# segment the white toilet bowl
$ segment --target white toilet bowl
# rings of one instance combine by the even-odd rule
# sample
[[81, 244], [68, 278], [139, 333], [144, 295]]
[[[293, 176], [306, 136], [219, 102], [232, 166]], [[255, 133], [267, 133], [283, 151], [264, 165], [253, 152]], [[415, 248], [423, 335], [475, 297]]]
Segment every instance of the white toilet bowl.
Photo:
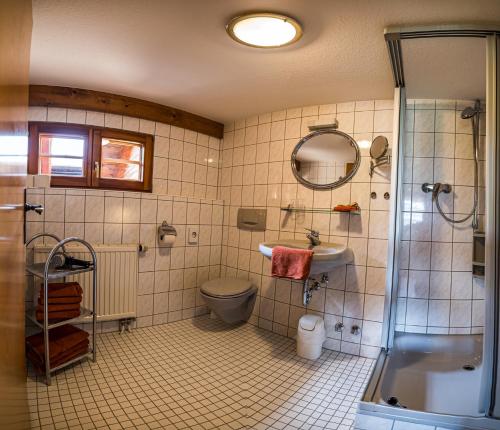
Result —
[[208, 308], [222, 320], [227, 323], [236, 323], [248, 320], [252, 313], [256, 298], [257, 288], [249, 281], [233, 278], [218, 278], [204, 283], [201, 287], [201, 294]]

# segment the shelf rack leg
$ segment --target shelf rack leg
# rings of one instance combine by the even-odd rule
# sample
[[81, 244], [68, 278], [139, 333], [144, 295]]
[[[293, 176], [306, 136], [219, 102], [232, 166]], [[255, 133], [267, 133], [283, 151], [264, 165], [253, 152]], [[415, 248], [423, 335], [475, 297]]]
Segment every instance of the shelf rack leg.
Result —
[[47, 277], [44, 277], [44, 281], [43, 285], [44, 291], [44, 330], [43, 328], [44, 336], [44, 346], [45, 364], [45, 368], [46, 384], [50, 386], [51, 385], [50, 362], [49, 340], [48, 317], [48, 281]]
[[96, 362], [96, 333], [97, 311], [96, 307], [97, 273], [97, 262], [95, 254], [92, 252], [93, 261], [94, 265], [93, 276], [93, 304], [92, 311], [93, 309], [92, 322], [93, 327], [92, 340], [92, 358], [93, 362]]

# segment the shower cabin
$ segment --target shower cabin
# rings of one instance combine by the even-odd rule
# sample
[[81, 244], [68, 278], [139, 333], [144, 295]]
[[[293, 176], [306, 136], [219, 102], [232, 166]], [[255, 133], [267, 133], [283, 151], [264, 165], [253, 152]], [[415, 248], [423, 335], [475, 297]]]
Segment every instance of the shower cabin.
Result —
[[[500, 429], [500, 333], [499, 268], [500, 198], [500, 29], [473, 25], [387, 29], [385, 34], [395, 81], [395, 123], [392, 153], [392, 195], [396, 196], [391, 207], [383, 346], [358, 409], [355, 429]], [[422, 425], [413, 427], [409, 422]]]

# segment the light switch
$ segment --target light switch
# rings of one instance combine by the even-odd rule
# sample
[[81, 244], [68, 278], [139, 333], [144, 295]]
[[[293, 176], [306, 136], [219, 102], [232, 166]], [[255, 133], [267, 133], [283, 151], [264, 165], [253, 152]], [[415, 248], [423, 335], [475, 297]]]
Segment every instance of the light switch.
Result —
[[191, 244], [198, 244], [199, 236], [199, 231], [198, 227], [189, 227], [188, 232], [188, 243]]

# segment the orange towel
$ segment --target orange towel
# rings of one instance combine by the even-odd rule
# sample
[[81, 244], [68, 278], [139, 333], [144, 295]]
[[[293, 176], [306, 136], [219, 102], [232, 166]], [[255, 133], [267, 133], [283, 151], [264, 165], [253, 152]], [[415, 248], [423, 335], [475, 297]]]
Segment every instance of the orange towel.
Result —
[[[50, 367], [53, 368], [58, 366], [72, 359], [82, 355], [88, 352], [89, 344], [88, 338], [73, 347], [66, 350], [60, 354], [56, 357], [52, 358], [52, 354], [51, 353]], [[32, 363], [37, 373], [41, 374], [45, 372], [45, 360], [40, 358], [38, 355], [31, 350], [27, 350], [27, 357]]]
[[355, 202], [349, 205], [336, 205], [333, 210], [339, 212], [348, 212], [359, 211], [360, 209], [359, 205]]
[[[62, 355], [68, 350], [85, 341], [88, 342], [89, 334], [85, 331], [71, 325], [66, 324], [62, 326], [54, 328], [49, 331], [50, 353], [51, 360], [57, 358]], [[26, 350], [30, 352], [30, 355], [37, 357], [40, 362], [43, 362], [44, 356], [44, 341], [43, 332], [41, 332], [26, 338]]]
[[[71, 303], [67, 304], [49, 304], [48, 306], [48, 310], [49, 314], [53, 312], [68, 311], [72, 311], [79, 310], [80, 308], [80, 304], [78, 303]], [[43, 305], [38, 304], [35, 310], [43, 312]]]
[[[49, 305], [68, 304], [77, 304], [81, 303], [82, 299], [82, 295], [76, 295], [72, 297], [49, 297], [48, 301]], [[44, 300], [43, 296], [38, 298], [38, 302], [39, 306], [44, 304]]]
[[272, 276], [277, 277], [288, 278], [298, 280], [305, 280], [309, 276], [313, 254], [313, 250], [289, 248], [281, 246], [277, 246], [272, 249]]
[[[49, 317], [49, 323], [53, 323], [62, 321], [68, 319], [75, 318], [80, 316], [80, 308], [72, 310], [55, 311], [49, 312], [48, 319]], [[36, 318], [38, 322], [42, 323], [44, 316], [43, 310], [38, 310], [37, 308], [36, 313]]]
[[[69, 282], [65, 283], [48, 283], [48, 294], [49, 298], [60, 297], [69, 297], [82, 296], [83, 291], [80, 285], [76, 282]], [[43, 285], [40, 291], [40, 296], [43, 301], [44, 295]]]
[[[89, 334], [85, 331], [71, 325], [66, 324], [62, 326], [49, 330], [49, 347], [50, 365], [52, 369], [70, 360], [88, 352], [89, 342]], [[43, 373], [45, 364], [44, 345], [44, 340], [43, 333], [38, 333], [26, 338], [26, 356], [32, 362], [35, 369], [38, 373]]]

